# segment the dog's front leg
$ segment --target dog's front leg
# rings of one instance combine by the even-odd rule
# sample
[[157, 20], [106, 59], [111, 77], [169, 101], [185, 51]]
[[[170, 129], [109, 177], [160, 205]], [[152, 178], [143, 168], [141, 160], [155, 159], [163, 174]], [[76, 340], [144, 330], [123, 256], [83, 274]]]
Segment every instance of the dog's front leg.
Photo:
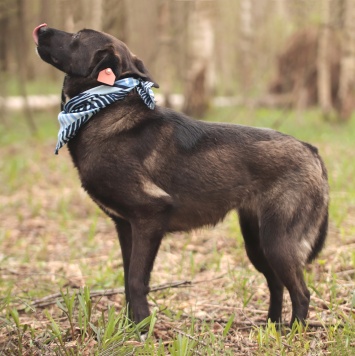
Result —
[[158, 216], [154, 216], [154, 219], [139, 219], [133, 222], [132, 223], [132, 250], [128, 278], [128, 283], [131, 306], [133, 313], [133, 318], [134, 322], [138, 323], [150, 315], [147, 298], [147, 295], [149, 291], [149, 285], [150, 275], [153, 268], [154, 261], [158, 251], [160, 244], [166, 230], [162, 227], [166, 222], [166, 216]]
[[130, 224], [128, 221], [115, 217], [113, 219], [115, 223], [120, 243], [123, 262], [124, 271], [125, 291], [126, 303], [129, 308], [131, 307], [129, 285], [128, 280], [130, 263], [132, 251], [132, 229]]

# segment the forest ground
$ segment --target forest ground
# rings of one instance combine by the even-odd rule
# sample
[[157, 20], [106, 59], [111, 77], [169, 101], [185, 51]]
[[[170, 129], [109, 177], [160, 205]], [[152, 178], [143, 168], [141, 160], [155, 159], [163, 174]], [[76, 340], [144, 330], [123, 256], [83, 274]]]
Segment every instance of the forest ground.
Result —
[[[236, 215], [232, 213], [218, 226], [185, 233], [170, 234], [164, 239], [156, 261], [150, 285], [159, 287], [148, 296], [153, 316], [145, 322], [151, 326], [146, 343], [140, 341], [137, 329], [127, 318], [124, 309], [122, 259], [113, 224], [84, 193], [65, 147], [57, 157], [54, 153], [57, 131], [56, 112], [40, 112], [36, 114], [37, 134], [30, 134], [20, 113], [8, 115], [6, 125], [0, 126], [0, 275], [0, 353], [24, 355], [124, 355], [128, 354], [161, 355], [322, 355], [355, 355], [355, 167], [354, 162], [355, 120], [343, 125], [323, 121], [317, 110], [302, 112], [257, 109], [220, 108], [211, 110], [207, 119], [274, 128], [316, 145], [325, 161], [328, 169], [331, 192], [330, 221], [328, 237], [325, 248], [315, 261], [305, 271], [305, 277], [311, 293], [311, 303], [307, 327], [295, 324], [291, 331], [285, 327], [280, 334], [273, 324], [264, 324], [267, 312], [269, 295], [264, 277], [256, 271], [246, 257]], [[285, 322], [290, 319], [290, 298], [285, 292], [283, 313]]]

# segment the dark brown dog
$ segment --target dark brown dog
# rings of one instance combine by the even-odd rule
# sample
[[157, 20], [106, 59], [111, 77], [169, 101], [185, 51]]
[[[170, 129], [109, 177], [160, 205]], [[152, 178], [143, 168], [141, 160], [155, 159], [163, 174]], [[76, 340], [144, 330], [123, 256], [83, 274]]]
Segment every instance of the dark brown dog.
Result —
[[[314, 258], [323, 246], [327, 231], [328, 215], [328, 187], [326, 170], [316, 148], [287, 135], [268, 129], [253, 128], [239, 125], [217, 124], [196, 121], [166, 108], [160, 107], [150, 110], [135, 92], [124, 99], [109, 106], [90, 119], [67, 145], [79, 173], [82, 185], [91, 197], [113, 220], [117, 228], [124, 264], [126, 299], [133, 313], [134, 321], [139, 322], [149, 315], [147, 297], [150, 275], [162, 238], [167, 232], [188, 230], [205, 225], [216, 225], [232, 208], [237, 210], [248, 256], [258, 271], [265, 275], [270, 292], [270, 304], [268, 316], [273, 322], [281, 322], [283, 287], [288, 289], [292, 302], [292, 322], [296, 319], [305, 322], [311, 297], [303, 278], [303, 266]], [[61, 31], [43, 25], [35, 28], [34, 35], [40, 57], [44, 60], [67, 74], [63, 89], [66, 97], [71, 98], [88, 89], [99, 85], [97, 75], [105, 68], [111, 68], [117, 78], [133, 77], [153, 81], [142, 61], [132, 54], [124, 43], [107, 34], [87, 29], [74, 34]]]

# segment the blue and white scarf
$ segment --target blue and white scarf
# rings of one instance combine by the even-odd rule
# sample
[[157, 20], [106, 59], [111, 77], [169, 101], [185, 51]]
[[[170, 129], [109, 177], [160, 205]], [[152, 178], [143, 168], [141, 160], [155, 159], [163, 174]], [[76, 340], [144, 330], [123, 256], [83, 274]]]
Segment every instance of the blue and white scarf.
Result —
[[116, 81], [112, 87], [105, 85], [98, 86], [79, 94], [68, 101], [65, 105], [63, 111], [59, 113], [58, 118], [60, 125], [58, 136], [58, 140], [54, 154], [58, 154], [59, 149], [65, 145], [70, 139], [74, 137], [82, 126], [95, 114], [107, 106], [117, 101], [125, 98], [127, 94], [135, 88], [146, 105], [153, 110], [155, 106], [154, 94], [151, 88], [154, 84], [154, 83], [147, 81], [143, 81], [140, 79], [127, 78]]

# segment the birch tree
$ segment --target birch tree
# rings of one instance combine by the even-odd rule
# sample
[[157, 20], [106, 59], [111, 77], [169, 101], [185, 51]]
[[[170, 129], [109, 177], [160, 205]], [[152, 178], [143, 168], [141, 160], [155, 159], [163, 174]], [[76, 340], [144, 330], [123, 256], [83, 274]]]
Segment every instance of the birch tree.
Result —
[[158, 50], [159, 54], [157, 58], [160, 68], [164, 68], [164, 75], [162, 75], [160, 79], [160, 83], [161, 91], [163, 95], [163, 105], [171, 108], [170, 96], [172, 88], [172, 48], [171, 25], [171, 5], [170, 1], [160, 0], [158, 4], [158, 34], [159, 45]]
[[250, 66], [252, 62], [252, 44], [253, 33], [252, 18], [253, 4], [252, 0], [240, 0], [240, 20], [241, 32], [240, 49], [242, 58], [242, 62], [241, 81], [243, 89], [243, 94], [247, 95], [250, 90], [251, 82], [251, 68]]
[[329, 116], [332, 110], [331, 85], [331, 75], [329, 66], [328, 55], [328, 50], [330, 35], [330, 0], [323, 0], [321, 8], [322, 23], [319, 38], [317, 58], [317, 82], [318, 102], [322, 111], [322, 112], [325, 117]]
[[355, 15], [354, 4], [352, 0], [344, 0], [343, 4], [343, 15], [342, 44], [340, 67], [339, 90], [338, 96], [340, 103], [340, 119], [343, 121], [349, 120], [354, 104], [355, 64]]
[[189, 115], [196, 117], [202, 117], [208, 108], [211, 94], [211, 83], [213, 75], [213, 69], [214, 35], [211, 10], [213, 10], [214, 2], [196, 1], [189, 12], [187, 28], [188, 40], [187, 47], [187, 60], [188, 66], [185, 84], [184, 105], [183, 111]]

